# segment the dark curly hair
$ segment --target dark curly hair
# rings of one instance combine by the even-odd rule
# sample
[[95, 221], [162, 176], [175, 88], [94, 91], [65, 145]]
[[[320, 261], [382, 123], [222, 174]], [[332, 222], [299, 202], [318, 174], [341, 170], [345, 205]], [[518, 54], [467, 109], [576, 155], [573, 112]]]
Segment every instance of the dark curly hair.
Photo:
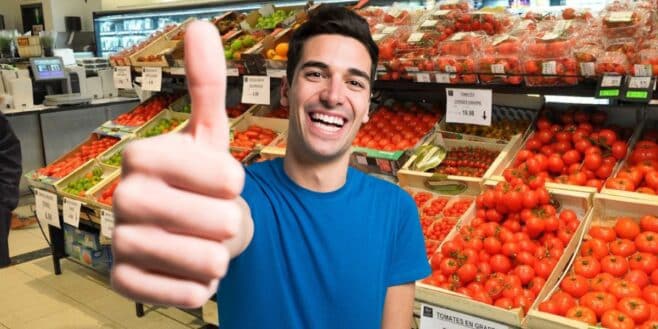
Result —
[[287, 68], [286, 71], [288, 84], [292, 84], [294, 72], [300, 59], [305, 41], [315, 36], [325, 34], [336, 34], [353, 38], [363, 44], [368, 51], [372, 62], [371, 69], [371, 80], [375, 79], [376, 70], [379, 50], [370, 33], [369, 27], [366, 21], [352, 10], [342, 7], [330, 5], [323, 5], [312, 13], [307, 21], [298, 28], [293, 34], [289, 43]]

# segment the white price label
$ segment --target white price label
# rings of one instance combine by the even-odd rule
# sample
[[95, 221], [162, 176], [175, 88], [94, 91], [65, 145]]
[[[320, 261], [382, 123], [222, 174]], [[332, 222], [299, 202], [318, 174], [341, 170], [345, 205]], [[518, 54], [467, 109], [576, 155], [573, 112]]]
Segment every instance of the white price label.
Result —
[[227, 76], [233, 76], [235, 77], [239, 76], [239, 72], [238, 68], [227, 68]]
[[649, 89], [649, 88], [651, 84], [651, 77], [630, 77], [629, 83], [628, 86], [629, 89]]
[[445, 73], [436, 73], [435, 75], [435, 79], [437, 83], [442, 83], [447, 84], [451, 82], [451, 74]]
[[401, 14], [403, 12], [396, 8], [391, 8], [388, 12], [389, 15], [395, 18], [399, 17]]
[[382, 32], [384, 34], [390, 34], [396, 31], [397, 29], [398, 28], [394, 26], [390, 26], [385, 28], [384, 28]]
[[114, 67], [113, 76], [113, 81], [116, 88], [121, 89], [133, 89], [132, 82], [131, 71], [129, 66], [118, 66]]
[[435, 17], [441, 17], [446, 16], [453, 10], [438, 10], [433, 13], [434, 18]]
[[613, 23], [626, 22], [631, 22], [632, 18], [633, 12], [629, 11], [621, 11], [619, 12], [612, 12], [606, 17], [606, 21], [609, 22]]
[[430, 74], [428, 73], [417, 73], [416, 76], [416, 81], [419, 82], [423, 83], [427, 83], [431, 82]]
[[465, 32], [459, 32], [454, 34], [448, 39], [451, 41], [460, 41], [464, 39], [468, 34]]
[[595, 63], [593, 62], [584, 62], [580, 63], [580, 71], [582, 76], [594, 76], [595, 74]]
[[114, 227], [115, 221], [113, 213], [110, 211], [102, 209], [101, 212], [101, 221], [100, 225], [101, 229], [101, 235], [111, 239], [112, 238], [112, 234]]
[[416, 66], [408, 66], [410, 67], [406, 67], [405, 70], [407, 72], [418, 72], [421, 70]]
[[241, 102], [247, 104], [257, 104], [270, 105], [270, 77], [266, 76], [244, 76], [243, 81], [243, 85]]
[[421, 303], [420, 308], [421, 315], [420, 324], [420, 329], [448, 329], [457, 328], [474, 329], [478, 328], [497, 329], [511, 329], [508, 326], [488, 320], [436, 306], [432, 306]]
[[473, 124], [487, 126], [491, 126], [492, 110], [492, 90], [488, 89], [468, 89], [446, 88], [447, 99], [446, 114], [446, 122]]
[[561, 35], [555, 32], [549, 32], [542, 36], [540, 39], [544, 41], [550, 41], [558, 39], [560, 36]]
[[80, 213], [82, 202], [76, 200], [70, 199], [65, 197], [63, 204], [63, 212], [64, 222], [72, 226], [77, 228], [79, 227]]
[[557, 62], [553, 61], [542, 62], [542, 74], [547, 75], [555, 75], [556, 73], [556, 63]]
[[439, 4], [441, 5], [455, 5], [459, 4], [459, 0], [444, 0], [444, 1]]
[[505, 74], [505, 65], [503, 64], [491, 64], [491, 73], [496, 74]]
[[445, 66], [444, 70], [449, 73], [455, 73], [457, 71], [455, 66], [449, 65], [445, 65]]
[[421, 25], [421, 27], [430, 28], [432, 28], [436, 26], [438, 22], [437, 20], [425, 20]]
[[274, 78], [284, 78], [286, 75], [286, 70], [284, 69], [267, 69], [266, 68], [267, 76]]
[[142, 75], [142, 89], [146, 91], [154, 91], [158, 92], [161, 91], [162, 79], [162, 68], [158, 67], [144, 67]]
[[604, 88], [611, 87], [617, 87], [621, 86], [622, 80], [622, 76], [606, 75], [602, 77], [601, 83], [601, 87], [606, 87]]
[[170, 74], [174, 75], [178, 75], [183, 76], [186, 74], [185, 69], [184, 67], [173, 67], [171, 68], [170, 69]]
[[634, 75], [640, 77], [648, 77], [652, 76], [653, 71], [651, 65], [641, 64], [635, 64], [634, 67]]
[[420, 32], [413, 32], [409, 37], [407, 41], [409, 43], [416, 43], [421, 41], [424, 35], [424, 33]]
[[46, 224], [54, 226], [60, 229], [58, 205], [57, 200], [57, 195], [53, 193], [39, 189], [35, 189], [35, 198], [36, 210], [37, 218], [42, 222]]
[[385, 36], [385, 34], [379, 33], [375, 33], [377, 34], [373, 34], [372, 37], [373, 41], [378, 42], [382, 40]]
[[356, 159], [358, 164], [365, 166], [369, 165], [368, 164], [368, 162], [366, 156], [360, 155], [356, 155]]

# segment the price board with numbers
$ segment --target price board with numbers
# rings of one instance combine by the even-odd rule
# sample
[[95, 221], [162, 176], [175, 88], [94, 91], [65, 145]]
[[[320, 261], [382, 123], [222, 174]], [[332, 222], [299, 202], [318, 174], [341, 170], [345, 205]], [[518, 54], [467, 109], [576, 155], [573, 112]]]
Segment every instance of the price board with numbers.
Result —
[[162, 83], [162, 68], [158, 67], [144, 67], [142, 75], [142, 89], [146, 91], [154, 91], [158, 92], [161, 91]]
[[113, 213], [111, 211], [102, 209], [101, 212], [101, 223], [100, 221], [101, 235], [103, 236], [111, 239], [112, 238], [112, 234], [114, 227], [115, 221]]
[[490, 126], [492, 117], [492, 90], [488, 89], [468, 89], [446, 88], [446, 122], [451, 123], [463, 123]]
[[77, 200], [71, 199], [65, 197], [63, 204], [63, 212], [64, 222], [74, 227], [79, 228], [80, 214], [82, 202]]
[[132, 83], [131, 68], [128, 66], [118, 66], [114, 67], [113, 76], [113, 81], [116, 88], [121, 89], [133, 89]]
[[56, 194], [39, 189], [35, 189], [35, 200], [36, 212], [38, 220], [44, 223], [55, 227], [60, 228], [59, 214], [58, 207], [58, 199]]
[[247, 104], [255, 104], [270, 105], [270, 77], [266, 76], [243, 76], [243, 85], [241, 102]]

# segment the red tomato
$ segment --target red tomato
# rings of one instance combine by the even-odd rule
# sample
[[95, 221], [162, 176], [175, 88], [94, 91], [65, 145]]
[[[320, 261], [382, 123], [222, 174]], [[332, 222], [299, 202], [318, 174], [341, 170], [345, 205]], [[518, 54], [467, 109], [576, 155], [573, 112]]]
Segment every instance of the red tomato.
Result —
[[641, 288], [643, 288], [649, 284], [649, 278], [647, 274], [643, 271], [639, 270], [631, 270], [629, 271], [628, 271], [624, 278], [624, 280], [634, 283], [637, 285]]
[[602, 271], [609, 273], [617, 277], [622, 277], [627, 272], [628, 268], [628, 263], [625, 258], [611, 255], [604, 257], [601, 261], [601, 265]]
[[588, 280], [584, 277], [575, 273], [564, 278], [560, 285], [561, 289], [575, 298], [580, 298], [589, 291], [589, 285]]
[[609, 310], [602, 315], [601, 319], [601, 323], [605, 328], [612, 329], [632, 329], [636, 326], [632, 318], [621, 312], [616, 310]]
[[578, 257], [575, 261], [573, 267], [575, 273], [586, 278], [592, 278], [599, 274], [601, 270], [601, 265], [595, 257], [591, 256], [587, 256], [583, 257]]
[[652, 232], [643, 232], [638, 235], [635, 240], [636, 247], [639, 251], [649, 253], [654, 255], [658, 255], [658, 233]]
[[642, 298], [649, 303], [658, 306], [658, 286], [654, 285], [650, 285], [645, 287], [642, 292]]
[[602, 240], [596, 238], [590, 239], [584, 242], [581, 248], [581, 256], [592, 256], [598, 260], [599, 260], [608, 255], [609, 253], [607, 244]]
[[623, 257], [627, 257], [633, 254], [636, 250], [634, 242], [632, 240], [624, 239], [617, 239], [609, 244], [610, 253], [614, 255]]
[[658, 217], [650, 215], [646, 215], [641, 218], [640, 222], [640, 226], [643, 232], [645, 231], [649, 231], [658, 233]]
[[570, 295], [562, 291], [558, 291], [551, 297], [551, 301], [555, 302], [555, 311], [560, 315], [565, 315], [568, 310], [577, 305], [575, 299]]
[[616, 219], [616, 223], [614, 227], [616, 233], [619, 238], [624, 239], [628, 239], [633, 240], [640, 232], [640, 227], [638, 223], [634, 219], [627, 217], [619, 217]]
[[646, 301], [640, 298], [634, 297], [626, 297], [619, 300], [617, 305], [617, 309], [627, 315], [636, 323], [642, 323], [648, 319], [650, 315], [650, 310], [649, 306]]
[[594, 311], [586, 307], [582, 306], [576, 306], [571, 308], [567, 311], [566, 316], [568, 318], [587, 323], [591, 325], [597, 325], [597, 317]]
[[616, 238], [616, 233], [614, 229], [609, 227], [605, 227], [596, 225], [592, 225], [589, 231], [589, 234], [593, 237], [597, 239], [599, 239], [605, 242], [611, 242], [615, 240]]
[[603, 272], [604, 273], [600, 273], [592, 279], [590, 281], [590, 289], [591, 291], [602, 292], [607, 292], [609, 287], [611, 284], [615, 279], [611, 274]]
[[605, 292], [588, 292], [580, 298], [580, 305], [587, 307], [594, 311], [597, 317], [601, 317], [607, 311], [615, 309], [617, 302], [617, 298], [613, 295], [609, 293]]
[[559, 314], [560, 312], [558, 308], [557, 303], [551, 299], [552, 300], [545, 301], [539, 304], [538, 308], [541, 312], [545, 312], [553, 314]]
[[629, 267], [634, 270], [639, 270], [643, 271], [648, 274], [650, 274], [658, 268], [658, 256], [650, 253], [644, 252], [638, 252], [628, 258], [629, 262]]
[[469, 283], [474, 280], [478, 271], [478, 270], [477, 266], [471, 263], [467, 263], [463, 265], [456, 272], [462, 284], [466, 284]]
[[494, 272], [506, 273], [510, 270], [512, 265], [509, 259], [501, 254], [498, 254], [491, 257], [490, 262], [491, 267]]
[[626, 297], [641, 297], [641, 291], [640, 287], [636, 284], [623, 279], [618, 279], [611, 284], [608, 289], [610, 293], [619, 299]]

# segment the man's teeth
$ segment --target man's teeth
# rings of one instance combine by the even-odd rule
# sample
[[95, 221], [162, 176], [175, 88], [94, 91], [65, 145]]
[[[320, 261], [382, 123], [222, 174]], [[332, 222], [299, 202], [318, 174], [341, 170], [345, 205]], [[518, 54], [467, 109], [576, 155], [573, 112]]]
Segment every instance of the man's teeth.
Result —
[[326, 114], [318, 113], [313, 113], [312, 112], [311, 117], [313, 120], [322, 122], [322, 123], [334, 125], [338, 127], [342, 127], [344, 123], [344, 122], [343, 118], [335, 116], [331, 116]]

